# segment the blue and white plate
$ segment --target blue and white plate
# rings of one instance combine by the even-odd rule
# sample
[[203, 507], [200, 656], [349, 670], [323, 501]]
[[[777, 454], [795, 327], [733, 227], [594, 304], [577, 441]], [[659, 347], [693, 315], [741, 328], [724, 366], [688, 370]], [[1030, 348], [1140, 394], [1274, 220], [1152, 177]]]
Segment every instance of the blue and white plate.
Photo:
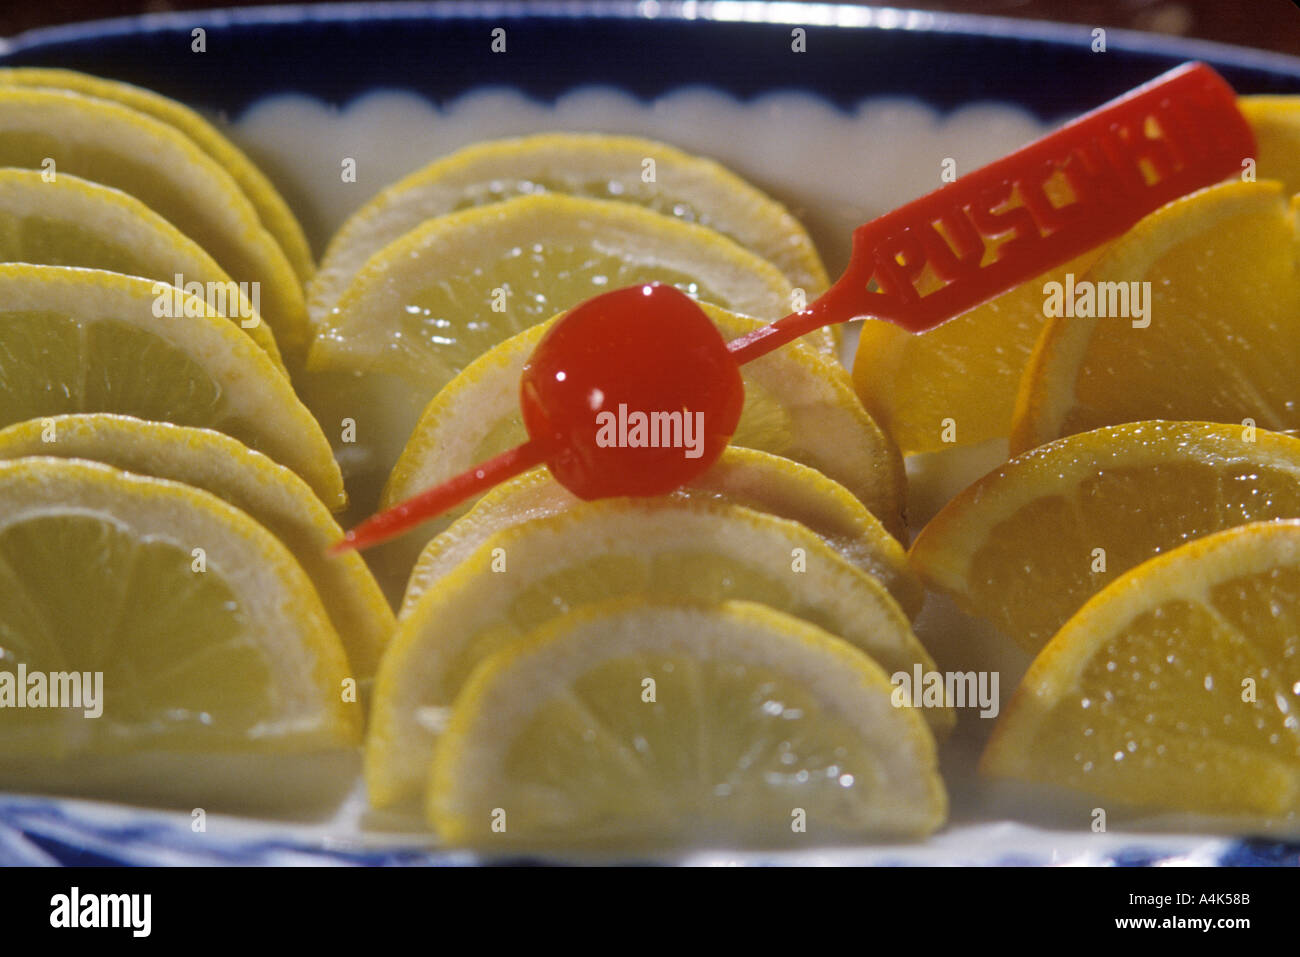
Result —
[[[807, 223], [833, 274], [844, 266], [852, 227], [938, 185], [941, 165], [950, 160], [960, 173], [984, 164], [1056, 125], [1190, 58], [1213, 64], [1242, 93], [1300, 93], [1300, 58], [1110, 29], [1100, 53], [1091, 27], [843, 6], [752, 3], [648, 3], [330, 5], [169, 14], [42, 30], [0, 42], [0, 64], [63, 67], [132, 82], [179, 99], [215, 118], [268, 172], [300, 215], [318, 254], [344, 217], [389, 182], [471, 141], [552, 129], [597, 130], [644, 135], [713, 156], [786, 202]], [[474, 855], [440, 850], [429, 838], [365, 827], [363, 800], [358, 792], [325, 821], [273, 821], [210, 815], [196, 832], [190, 815], [86, 801], [0, 794], [0, 864], [473, 864]], [[925, 844], [843, 848], [774, 854], [713, 851], [664, 858], [679, 863], [1007, 864], [1300, 864], [1300, 844], [1218, 837], [1159, 825], [1098, 834], [1048, 818], [1000, 819], [969, 776], [969, 750], [944, 766], [955, 796], [954, 823]], [[917, 627], [939, 659], [974, 645], [949, 610], [932, 602]], [[340, 165], [350, 158], [356, 164], [357, 182], [342, 182]], [[1014, 685], [1015, 665], [1003, 669], [1004, 696]]]

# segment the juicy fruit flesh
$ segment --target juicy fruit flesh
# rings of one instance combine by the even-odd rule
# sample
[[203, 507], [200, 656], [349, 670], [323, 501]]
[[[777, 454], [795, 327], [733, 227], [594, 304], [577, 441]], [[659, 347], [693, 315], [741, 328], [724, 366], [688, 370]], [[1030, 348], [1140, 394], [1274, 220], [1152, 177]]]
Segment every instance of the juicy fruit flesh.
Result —
[[[0, 167], [40, 169], [45, 157], [57, 157], [60, 171], [67, 171], [94, 182], [117, 187], [134, 194], [189, 237], [199, 243], [236, 279], [245, 280], [263, 278], [263, 272], [247, 253], [210, 228], [207, 221], [195, 214], [192, 201], [185, 191], [158, 175], [156, 170], [148, 164], [135, 161], [113, 150], [82, 144], [73, 145], [49, 134], [6, 131], [0, 138]], [[279, 302], [274, 284], [266, 283], [265, 297], [270, 311], [274, 312]]]
[[1111, 245], [1080, 281], [1144, 296], [1144, 318], [1104, 318], [1060, 317], [1048, 320], [1022, 379], [1011, 437], [1011, 451], [1020, 452], [1057, 437], [1117, 423], [1155, 419], [1245, 422], [1280, 431], [1300, 426], [1300, 399], [1290, 357], [1296, 352], [1295, 315], [1300, 312], [1300, 273], [1295, 260], [1295, 219], [1277, 182], [1228, 182], [1186, 196], [1157, 211]]
[[[672, 493], [675, 500], [729, 503], [798, 522], [817, 534], [840, 555], [884, 584], [909, 619], [916, 617], [925, 596], [919, 580], [910, 572], [902, 547], [865, 508], [841, 486], [816, 471], [767, 453], [732, 446], [725, 450], [718, 463], [694, 483]], [[580, 501], [562, 488], [543, 467], [494, 488], [476, 503], [471, 513], [425, 547], [408, 579], [402, 606], [403, 616], [431, 588], [492, 535], [526, 521], [558, 514], [578, 505]]]
[[[365, 366], [394, 371], [420, 385], [421, 394], [429, 398], [480, 355], [507, 338], [608, 290], [654, 281], [670, 285], [696, 298], [725, 303], [727, 298], [697, 278], [656, 262], [606, 252], [585, 243], [556, 240], [508, 248], [490, 263], [466, 261], [462, 270], [441, 270], [436, 284], [412, 290], [391, 306], [391, 324], [385, 331], [380, 355], [366, 359]], [[334, 367], [336, 354], [347, 356], [354, 347], [347, 326], [330, 326], [328, 316], [309, 360], [313, 370]], [[503, 312], [493, 307], [500, 289], [507, 307]]]
[[1036, 653], [1093, 594], [1124, 573], [1159, 554], [1214, 532], [1252, 522], [1300, 515], [1300, 442], [1262, 430], [1247, 439], [1241, 427], [1206, 423], [1146, 422], [1112, 427], [1060, 440], [999, 468], [947, 506], [919, 535], [909, 555], [914, 567], [934, 586], [951, 593], [969, 612], [988, 619], [1029, 651]]
[[[1216, 224], [1214, 250], [1175, 249], [1145, 278], [1152, 283], [1151, 324], [1162, 320], [1160, 373], [1138, 366], [1139, 380], [1129, 379], [1120, 396], [1131, 395], [1146, 412], [1142, 418], [1186, 418], [1231, 422], [1250, 416], [1262, 428], [1288, 428], [1300, 424], [1293, 365], [1279, 351], [1258, 349], [1258, 342], [1288, 342], [1300, 304], [1300, 288], [1293, 263], [1265, 271], [1264, 265], [1278, 261], [1277, 255], [1261, 258], [1260, 250], [1290, 250], [1294, 241], [1293, 227], [1281, 215], [1262, 224], [1257, 216], [1242, 216]], [[1107, 371], [1132, 355], [1145, 329], [1121, 323], [1093, 340], [1093, 357], [1081, 371], [1076, 387], [1077, 407], [1064, 423], [1067, 434], [1109, 422], [1091, 410], [1114, 403], [1114, 383]], [[1180, 382], [1196, 385], [1198, 393], [1194, 402], [1167, 388]], [[1188, 303], [1219, 304], [1228, 308], [1189, 309]], [[1251, 328], [1245, 333], [1238, 326], [1248, 310]], [[1283, 397], [1279, 405], [1267, 398]], [[1170, 383], [1170, 370], [1179, 370]], [[1144, 390], [1149, 381], [1156, 389]]]
[[[1040, 777], [1094, 793], [1107, 794], [1132, 803], [1206, 812], [1251, 810], [1271, 814], [1300, 810], [1300, 581], [1300, 568], [1289, 566], [1228, 579], [1214, 585], [1203, 601], [1169, 599], [1138, 615], [1093, 653], [1063, 700], [1039, 720], [1031, 747], [1021, 760]], [[1257, 685], [1254, 700], [1244, 700], [1243, 681], [1249, 678]]]
[[[487, 270], [476, 270], [462, 277], [450, 277], [411, 294], [403, 306], [399, 327], [385, 348], [400, 355], [402, 365], [420, 365], [445, 383], [470, 361], [510, 335], [545, 320], [598, 294], [653, 279], [673, 286], [693, 296], [711, 300], [715, 292], [685, 274], [668, 268], [628, 262], [621, 257], [596, 253], [571, 243], [542, 246], [539, 242], [525, 252], [515, 247], [507, 258]], [[491, 306], [483, 297], [484, 274], [509, 295], [519, 290], [507, 314], [483, 315]], [[557, 280], [571, 284], [562, 295], [549, 297], [541, 291], [523, 295], [523, 291], [540, 289]], [[426, 342], [440, 347], [430, 351]]]
[[[109, 411], [151, 419], [164, 418], [181, 425], [210, 425], [223, 419], [223, 405], [220, 388], [182, 351], [164, 341], [125, 322], [110, 320], [82, 323], [72, 317], [52, 312], [0, 312], [0, 338], [6, 349], [0, 356], [0, 382], [25, 384], [0, 393], [0, 427], [34, 418], [79, 411]], [[176, 370], [164, 380], [141, 374], [141, 370], [153, 368]]]
[[[625, 838], [641, 831], [658, 841], [675, 834], [678, 840], [716, 842], [738, 836], [775, 838], [791, 832], [791, 809], [799, 806], [819, 828], [831, 825], [848, 832], [863, 830], [862, 808], [884, 799], [888, 781], [877, 757], [852, 727], [826, 709], [811, 693], [770, 668], [731, 661], [702, 661], [688, 656], [643, 654], [600, 663], [578, 678], [568, 693], [544, 704], [513, 737], [499, 771], [509, 783], [510, 826], [541, 839], [551, 832], [597, 841], [611, 832]], [[486, 839], [492, 807], [461, 811], [482, 825]], [[656, 702], [640, 701], [646, 675], [656, 676]]]
[[[191, 552], [167, 541], [139, 541], [106, 516], [68, 511], [28, 519], [0, 530], [0, 664], [13, 673], [22, 662], [29, 671], [103, 672], [103, 717], [88, 721], [81, 711], [50, 708], [5, 709], [0, 718], [4, 731], [0, 750], [12, 755], [34, 747], [43, 754], [55, 740], [75, 751], [79, 745], [104, 753], [145, 747], [182, 750], [201, 741], [204, 747], [239, 746], [269, 714], [271, 673], [265, 655], [246, 638], [245, 613], [218, 573], [194, 574]], [[69, 563], [68, 555], [93, 556], [94, 562]], [[87, 618], [87, 606], [108, 611], [104, 616]]]
[[[565, 615], [481, 664], [458, 699], [427, 775], [426, 814], [442, 839], [459, 844], [497, 842], [575, 847], [731, 843], [770, 844], [928, 833], [943, 824], [947, 798], [936, 770], [934, 741], [916, 710], [892, 706], [889, 679], [871, 659], [818, 628], [760, 605], [737, 601], [709, 606], [628, 598]], [[491, 826], [499, 811], [510, 819], [503, 834]]]
[[[1011, 580], [972, 576], [972, 594], [978, 607], [1014, 609], [1016, 623], [1033, 622], [1024, 636], [1036, 647], [1045, 643], [1086, 598], [1125, 571], [1152, 557], [1151, 543], [1156, 541], [1155, 554], [1231, 525], [1300, 514], [1300, 482], [1291, 471], [1261, 476], [1262, 470], [1250, 465], [1226, 470], [1195, 463], [1180, 463], [1158, 468], [1106, 469], [1103, 475], [1080, 486], [1066, 497], [1043, 499], [1025, 507], [1006, 523], [1009, 528], [1034, 527], [1042, 545], [1030, 558], [1020, 546], [1014, 555], [1007, 553], [1011, 535], [1001, 535], [996, 527], [985, 545], [973, 555], [972, 567], [1008, 568], [1011, 563], [1033, 561], [1033, 574]], [[1133, 507], [1141, 500], [1179, 502], [1177, 513]], [[1099, 546], [1105, 549], [1105, 571], [1091, 571], [1095, 562], [1082, 559]], [[1207, 487], [1217, 487], [1218, 495], [1208, 501], [1189, 497], [1186, 490]], [[1119, 529], [1126, 534], [1103, 537], [1088, 529]], [[1053, 599], [1044, 600], [1042, 581], [1053, 581]], [[1007, 614], [1000, 624], [1012, 631], [1012, 617]]]
[[[863, 322], [853, 365], [853, 382], [868, 411], [896, 442], [904, 455], [941, 451], [957, 445], [972, 445], [1009, 436], [1022, 373], [1045, 322], [1042, 291], [1046, 281], [1063, 282], [1067, 272], [1080, 277], [1102, 251], [1095, 248], [1050, 272], [1021, 284], [991, 301], [923, 333], [914, 334], [881, 319]], [[955, 427], [951, 435], [944, 426], [950, 418]]]
[[503, 648], [539, 624], [565, 612], [616, 595], [641, 595], [651, 600], [677, 600], [715, 603], [733, 598], [760, 601], [825, 627], [838, 627], [822, 610], [801, 602], [788, 583], [762, 573], [740, 560], [713, 552], [684, 550], [664, 552], [648, 558], [630, 554], [607, 556], [576, 562], [558, 572], [542, 577], [511, 596], [509, 603], [501, 608], [503, 622], [465, 645], [446, 668], [447, 688], [460, 689], [475, 666], [493, 652]]
[[[111, 241], [104, 236], [77, 223], [45, 216], [4, 216], [0, 221], [0, 253], [6, 261], [20, 261], [53, 265], [88, 266], [131, 275], [143, 275], [140, 260], [131, 249]], [[76, 256], [68, 256], [68, 250], [76, 250]]]

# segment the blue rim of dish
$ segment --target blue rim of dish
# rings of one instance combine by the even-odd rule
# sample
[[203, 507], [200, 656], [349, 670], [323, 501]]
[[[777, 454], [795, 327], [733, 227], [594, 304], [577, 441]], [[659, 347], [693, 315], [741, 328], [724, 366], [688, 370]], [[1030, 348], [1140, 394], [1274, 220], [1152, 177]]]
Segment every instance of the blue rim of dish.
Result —
[[[473, 89], [508, 85], [546, 103], [583, 85], [613, 85], [645, 101], [684, 86], [703, 85], [746, 99], [776, 90], [805, 89], [845, 111], [869, 96], [909, 96], [943, 111], [980, 101], [1015, 102], [1044, 120], [1060, 119], [1096, 105], [1189, 58], [1213, 63], [1240, 92], [1300, 92], [1300, 58], [1220, 44], [1107, 28], [1107, 54], [1091, 53], [1091, 26], [846, 5], [732, 2], [559, 2], [531, 4], [521, 2], [294, 6], [165, 13], [40, 29], [0, 42], [0, 63], [62, 66], [133, 82], [196, 106], [235, 115], [260, 96], [297, 91], [340, 106], [373, 89], [401, 88], [440, 103]], [[509, 56], [490, 53], [487, 26], [512, 27]], [[189, 31], [199, 25], [209, 31], [202, 69], [189, 54]], [[789, 57], [789, 29], [804, 25], [813, 55]], [[366, 43], [383, 36], [382, 56], [368, 54]]]
[[[1089, 108], [1176, 63], [1195, 58], [1216, 65], [1242, 92], [1300, 92], [1300, 58], [1277, 53], [1107, 28], [1108, 61], [1086, 58], [1092, 27], [1015, 19], [829, 4], [643, 2], [588, 2], [404, 3], [285, 6], [151, 14], [39, 29], [0, 41], [0, 65], [58, 65], [133, 81], [195, 105], [234, 112], [279, 89], [252, 86], [255, 96], [240, 92], [239, 83], [180, 86], [133, 75], [126, 61], [132, 46], [152, 45], [156, 55], [167, 42], [199, 25], [218, 35], [232, 31], [295, 31], [298, 39], [310, 28], [381, 28], [403, 23], [482, 29], [485, 24], [553, 28], [583, 22], [606, 28], [637, 28], [639, 41], [647, 28], [710, 30], [711, 42], [735, 42], [736, 29], [770, 38], [795, 26], [808, 27], [812, 42], [830, 41], [841, 69], [864, 51], [833, 42], [850, 36], [880, 56], [897, 88], [853, 87], [851, 69], [845, 84], [837, 74], [838, 105], [845, 109], [868, 97], [903, 92], [940, 109], [989, 99], [1022, 104], [1047, 120]], [[293, 839], [253, 838], [221, 844], [193, 841], [188, 829], [146, 811], [128, 823], [107, 824], [79, 817], [60, 801], [26, 795], [0, 794], [0, 864], [132, 864], [174, 862], [209, 864], [466, 864], [480, 862], [473, 854], [400, 846], [356, 848]], [[1082, 71], [1058, 97], [1029, 87], [1008, 92], [976, 84], [944, 92], [934, 80], [959, 67], [996, 47], [1036, 53], [1026, 68], [1020, 58], [998, 68], [1040, 70], [1056, 64]], [[1215, 860], [1224, 865], [1300, 864], [1300, 844], [1263, 839], [1228, 841]], [[1169, 856], [1135, 838], [1133, 844], [1113, 853], [1107, 862], [1121, 867], [1167, 864]], [[724, 73], [732, 82], [705, 83], [746, 97], [791, 86], [764, 74], [762, 83], [742, 83]], [[376, 87], [365, 76], [329, 87], [323, 99], [341, 105]], [[908, 61], [911, 51], [945, 45], [966, 60], [943, 59], [943, 70]], [[467, 87], [456, 87], [459, 77], [435, 77], [452, 82], [424, 86], [423, 92], [436, 100], [485, 86], [476, 73]], [[529, 85], [516, 76], [511, 84], [545, 101], [588, 83]], [[1022, 852], [989, 850], [980, 863], [1019, 865], [1046, 863]], [[667, 85], [643, 84], [635, 92], [646, 98], [701, 81], [674, 76]], [[320, 96], [320, 86], [290, 75], [284, 89]], [[339, 70], [301, 57], [303, 72]], [[745, 855], [754, 863], [789, 863], [789, 858]], [[907, 86], [912, 80], [929, 92], [916, 93]], [[378, 84], [411, 90], [409, 82]], [[815, 83], [801, 85], [826, 99]], [[838, 32], [812, 35], [811, 27]], [[171, 63], [153, 64], [164, 75]]]
[[[546, 0], [498, 0], [486, 3], [446, 0], [438, 2], [291, 4], [225, 9], [149, 13], [34, 29], [0, 41], [0, 58], [8, 58], [33, 48], [107, 37], [189, 29], [196, 25], [219, 27], [412, 19], [431, 20], [560, 19], [657, 20], [691, 22], [750, 23], [925, 32], [1074, 44], [1090, 37], [1091, 26], [1016, 18], [859, 5], [722, 0], [698, 2], [691, 0]], [[1107, 27], [1108, 45], [1125, 52], [1146, 52], [1210, 61], [1221, 65], [1300, 76], [1300, 57], [1209, 41]]]

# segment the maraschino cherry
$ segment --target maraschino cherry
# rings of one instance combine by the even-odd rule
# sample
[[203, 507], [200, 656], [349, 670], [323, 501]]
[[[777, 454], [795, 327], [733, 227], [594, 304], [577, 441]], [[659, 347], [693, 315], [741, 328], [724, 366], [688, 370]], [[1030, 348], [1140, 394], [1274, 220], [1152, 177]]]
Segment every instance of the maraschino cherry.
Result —
[[551, 450], [544, 460], [557, 480], [581, 499], [626, 495], [647, 496], [665, 494], [697, 477], [715, 462], [733, 435], [744, 404], [744, 388], [739, 366], [716, 327], [692, 299], [671, 286], [654, 283], [605, 293], [575, 308], [542, 339], [524, 370], [520, 389], [523, 420], [531, 441]]
[[[859, 317], [887, 319], [917, 333], [929, 329], [1124, 232], [1163, 203], [1236, 174], [1255, 150], [1255, 140], [1226, 81], [1204, 64], [1186, 64], [1005, 157], [855, 230], [851, 260], [842, 278], [809, 307], [726, 344], [701, 307], [669, 285], [649, 284], [603, 294], [569, 311], [542, 337], [522, 376], [521, 405], [529, 441], [364, 522], [334, 548], [362, 548], [386, 540], [529, 468], [545, 463], [558, 481], [580, 498], [662, 495], [686, 483], [713, 465], [734, 432], [745, 399], [740, 366], [822, 326]], [[1068, 184], [1071, 201], [1057, 206], [1044, 187], [1053, 178]]]

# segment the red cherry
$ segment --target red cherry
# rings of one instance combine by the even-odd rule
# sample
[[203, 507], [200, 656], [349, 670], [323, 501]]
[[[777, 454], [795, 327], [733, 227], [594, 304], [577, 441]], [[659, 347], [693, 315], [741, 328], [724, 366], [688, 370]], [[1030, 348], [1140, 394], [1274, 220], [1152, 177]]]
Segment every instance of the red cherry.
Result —
[[529, 441], [373, 517], [351, 531], [331, 551], [366, 547], [392, 537], [543, 461], [565, 487], [581, 498], [665, 495], [711, 467], [734, 433], [745, 399], [738, 362], [717, 329], [694, 301], [671, 286], [651, 284], [605, 293], [573, 309], [548, 330], [524, 369], [520, 401]]
[[532, 440], [550, 450], [545, 461], [557, 480], [581, 499], [667, 494], [710, 468], [733, 435], [744, 403], [744, 389], [739, 367], [718, 330], [694, 301], [669, 285], [649, 284], [603, 294], [575, 308], [549, 330], [524, 368], [521, 386], [522, 419]]

